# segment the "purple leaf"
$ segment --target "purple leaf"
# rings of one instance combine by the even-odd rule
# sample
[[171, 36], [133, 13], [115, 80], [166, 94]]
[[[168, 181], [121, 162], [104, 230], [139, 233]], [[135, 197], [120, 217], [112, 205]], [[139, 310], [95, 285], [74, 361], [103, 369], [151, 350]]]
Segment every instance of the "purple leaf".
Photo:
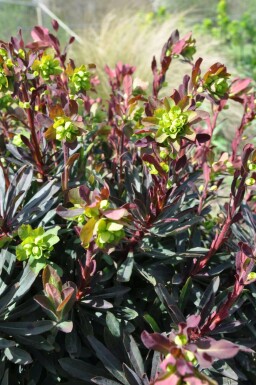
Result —
[[84, 213], [84, 209], [82, 208], [72, 209], [68, 209], [60, 205], [59, 205], [56, 210], [57, 214], [63, 218], [68, 219], [70, 219], [83, 214]]
[[[203, 340], [198, 340], [195, 344], [197, 348], [194, 353], [196, 356], [202, 368], [206, 368], [210, 367], [215, 359], [226, 359], [234, 357], [239, 351], [239, 347], [231, 342], [226, 340], [221, 340], [217, 341], [208, 337], [207, 339]], [[189, 344], [188, 349], [189, 351]]]
[[50, 299], [54, 304], [57, 308], [62, 301], [60, 293], [55, 286], [49, 283], [46, 283], [45, 287], [45, 291], [47, 296], [51, 298]]
[[187, 159], [186, 155], [184, 155], [178, 159], [176, 163], [175, 170], [178, 171], [181, 169], [183, 169], [185, 167], [187, 160]]
[[58, 20], [53, 19], [51, 22], [54, 30], [57, 31], [58, 31], [59, 27], [59, 25], [57, 21]]
[[36, 41], [43, 41], [44, 39], [48, 39], [49, 34], [49, 30], [46, 28], [39, 26], [35, 26], [31, 32], [31, 34], [32, 38]]
[[159, 351], [164, 354], [167, 354], [173, 344], [170, 342], [168, 338], [158, 333], [154, 333], [150, 334], [146, 331], [142, 331], [141, 337], [142, 341], [147, 348]]
[[230, 90], [230, 94], [236, 94], [236, 95], [240, 93], [241, 91], [245, 91], [248, 86], [252, 83], [252, 79], [248, 78], [244, 79], [237, 78], [239, 79], [235, 79], [232, 84]]
[[34, 300], [42, 307], [46, 310], [54, 312], [55, 310], [52, 303], [49, 298], [43, 295], [36, 295], [35, 297], [34, 295]]
[[103, 213], [106, 218], [114, 220], [119, 220], [125, 216], [129, 215], [128, 214], [128, 211], [124, 208], [119, 208], [121, 209], [107, 210], [103, 212], [105, 213]]
[[44, 114], [40, 113], [38, 113], [36, 117], [36, 121], [37, 121], [38, 125], [41, 129], [41, 127], [49, 128], [53, 124], [53, 120], [48, 116]]
[[193, 374], [194, 371], [192, 366], [191, 363], [190, 363], [186, 361], [182, 358], [178, 359], [177, 359], [176, 363], [176, 367], [178, 372], [181, 376], [184, 376], [189, 374]]
[[200, 135], [200, 133], [196, 135], [196, 139], [198, 142], [199, 143], [204, 143], [210, 140], [211, 136], [209, 134], [201, 133]]

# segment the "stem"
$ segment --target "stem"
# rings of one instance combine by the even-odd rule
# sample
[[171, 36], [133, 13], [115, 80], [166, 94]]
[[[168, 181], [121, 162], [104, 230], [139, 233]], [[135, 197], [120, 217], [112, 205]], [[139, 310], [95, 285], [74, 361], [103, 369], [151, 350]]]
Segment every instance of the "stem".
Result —
[[[32, 141], [35, 152], [36, 153], [32, 154], [33, 157], [37, 166], [38, 172], [44, 177], [43, 163], [39, 144], [36, 132], [34, 121], [34, 111], [31, 107], [27, 109], [27, 114], [29, 129], [30, 127]], [[24, 84], [22, 88], [24, 100], [25, 102], [29, 102], [29, 97]]]
[[67, 201], [68, 183], [69, 177], [69, 172], [67, 164], [69, 156], [69, 149], [66, 145], [65, 141], [63, 141], [62, 144], [64, 159], [64, 170], [62, 176], [62, 189], [64, 193], [64, 198], [65, 204]]
[[238, 147], [240, 143], [242, 134], [243, 125], [242, 123], [238, 129], [237, 129], [235, 137], [232, 142], [232, 161], [235, 161], [237, 154]]
[[226, 301], [222, 305], [218, 311], [211, 317], [203, 327], [202, 329], [202, 333], [204, 334], [215, 329], [220, 323], [228, 317], [229, 313], [229, 312], [231, 308], [237, 300], [242, 292], [244, 288], [244, 285], [239, 285], [238, 287], [237, 283], [236, 283], [233, 289], [232, 293], [230, 293]]
[[213, 255], [217, 252], [224, 242], [227, 235], [231, 226], [232, 222], [231, 218], [227, 218], [225, 225], [222, 228], [220, 233], [216, 235], [212, 243], [209, 251], [206, 255], [202, 260], [198, 262], [190, 274], [191, 276], [195, 275], [204, 268]]
[[119, 177], [119, 192], [121, 193], [122, 180], [123, 168], [123, 160], [124, 144], [124, 127], [122, 126], [121, 142], [120, 149], [120, 154], [119, 152], [120, 160], [120, 168], [119, 172], [120, 170]]

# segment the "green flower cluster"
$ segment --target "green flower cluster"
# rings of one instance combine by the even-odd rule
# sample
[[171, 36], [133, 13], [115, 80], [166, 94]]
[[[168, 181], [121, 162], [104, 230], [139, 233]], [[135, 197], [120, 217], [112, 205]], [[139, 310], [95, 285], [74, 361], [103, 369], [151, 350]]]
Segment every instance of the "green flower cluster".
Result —
[[0, 90], [6, 90], [8, 87], [8, 81], [7, 76], [6, 76], [3, 68], [0, 68]]
[[63, 72], [58, 59], [54, 58], [53, 56], [48, 54], [44, 54], [41, 59], [42, 60], [36, 60], [33, 65], [32, 68], [35, 72], [34, 71], [34, 76], [40, 74], [44, 80], [49, 80], [51, 75], [59, 75]]
[[208, 90], [210, 93], [219, 97], [222, 97], [228, 92], [229, 86], [228, 82], [226, 77], [221, 77], [217, 75], [210, 75], [204, 85], [204, 88]]
[[49, 257], [54, 245], [59, 242], [59, 238], [57, 235], [59, 227], [57, 226], [50, 230], [46, 231], [41, 227], [34, 229], [29, 225], [22, 225], [18, 230], [18, 235], [23, 242], [16, 247], [16, 256], [19, 261], [23, 261], [29, 259], [30, 266], [35, 268], [38, 263], [42, 269], [46, 264], [46, 259]]
[[[145, 163], [149, 170], [150, 174], [154, 175], [158, 175], [159, 173], [155, 166], [152, 164], [148, 162], [145, 162]], [[163, 170], [163, 171], [167, 173], [169, 170], [169, 165], [164, 162], [160, 162], [159, 164]]]
[[188, 121], [188, 117], [187, 114], [182, 112], [180, 107], [176, 106], [173, 106], [168, 112], [161, 110], [156, 111], [156, 116], [159, 120], [159, 125], [162, 131], [163, 132], [167, 134], [170, 138], [175, 140], [176, 139], [178, 135], [182, 134], [185, 128]]
[[171, 106], [169, 110], [162, 108], [156, 110], [154, 114], [154, 118], [156, 119], [158, 127], [159, 127], [156, 136], [156, 140], [158, 143], [162, 143], [168, 138], [172, 142], [177, 142], [181, 136], [185, 137], [194, 133], [189, 127], [189, 120], [190, 114], [193, 114], [193, 111], [182, 111], [180, 107], [176, 105], [173, 106]]
[[[10, 71], [13, 67], [14, 66], [12, 60], [8, 58], [8, 55], [6, 50], [2, 48], [0, 48], [0, 90], [6, 91], [8, 88], [8, 76], [10, 76], [10, 74], [9, 69]], [[4, 67], [5, 65], [5, 69]]]
[[183, 48], [182, 55], [182, 56], [188, 59], [188, 60], [192, 60], [193, 58], [193, 56], [196, 52], [195, 41], [194, 39], [190, 39], [190, 41], [186, 46], [184, 50]]
[[71, 82], [74, 87], [76, 91], [76, 92], [89, 90], [90, 88], [90, 72], [86, 69], [85, 65], [83, 65], [78, 68], [75, 69], [71, 77]]
[[56, 117], [54, 120], [53, 128], [55, 129], [56, 133], [56, 139], [61, 141], [64, 140], [68, 142], [71, 142], [75, 140], [78, 135], [79, 137], [79, 130], [76, 126], [71, 120], [70, 118], [61, 116], [63, 117]]
[[6, 94], [0, 97], [0, 110], [6, 109], [5, 110], [12, 104], [13, 100], [11, 96], [12, 95]]
[[125, 235], [125, 233], [123, 229], [123, 225], [119, 223], [118, 223], [104, 218], [100, 218], [96, 223], [94, 227], [94, 235], [96, 235], [96, 243], [100, 248], [104, 248], [107, 244], [114, 244], [119, 242]]

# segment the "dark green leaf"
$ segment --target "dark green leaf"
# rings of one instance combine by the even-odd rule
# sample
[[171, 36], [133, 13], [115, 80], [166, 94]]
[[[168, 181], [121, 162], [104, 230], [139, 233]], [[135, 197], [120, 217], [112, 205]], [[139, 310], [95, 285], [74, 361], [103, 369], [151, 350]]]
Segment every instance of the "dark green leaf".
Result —
[[128, 355], [132, 365], [136, 373], [140, 378], [145, 374], [145, 370], [142, 356], [136, 343], [134, 339], [131, 335], [125, 335], [124, 338], [124, 344]]
[[9, 321], [0, 322], [0, 331], [13, 335], [21, 335], [25, 336], [42, 334], [43, 333], [52, 329], [56, 324], [56, 323], [52, 321], [42, 320], [43, 321], [27, 322], [7, 322]]
[[106, 320], [107, 326], [109, 330], [114, 337], [120, 337], [121, 335], [121, 333], [120, 324], [116, 318], [112, 313], [108, 312], [107, 311]]
[[68, 358], [62, 358], [58, 360], [62, 368], [70, 375], [75, 378], [87, 381], [89, 381], [94, 377], [98, 375], [100, 370], [96, 367], [93, 365], [88, 364], [81, 360]]
[[128, 385], [128, 383], [123, 373], [122, 366], [121, 362], [107, 349], [106, 349], [104, 345], [94, 337], [92, 336], [88, 336], [88, 339], [91, 345], [95, 351], [97, 356], [99, 359], [104, 365], [107, 370], [119, 381], [124, 385]]
[[8, 360], [16, 364], [26, 365], [32, 362], [32, 358], [29, 353], [19, 348], [15, 347], [11, 347], [5, 349], [4, 353]]
[[122, 282], [129, 282], [132, 272], [134, 261], [134, 259], [133, 252], [129, 252], [124, 262], [122, 263], [117, 272], [117, 281]]

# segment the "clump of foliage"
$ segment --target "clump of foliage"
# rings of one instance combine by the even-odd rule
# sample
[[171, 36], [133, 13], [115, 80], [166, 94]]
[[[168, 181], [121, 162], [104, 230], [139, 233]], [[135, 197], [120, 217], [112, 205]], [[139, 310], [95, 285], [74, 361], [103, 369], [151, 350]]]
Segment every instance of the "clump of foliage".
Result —
[[[1, 85], [0, 106], [1, 152], [0, 175], [0, 314], [1, 384], [59, 384], [74, 385], [95, 383], [101, 385], [182, 385], [251, 384], [256, 380], [254, 347], [256, 332], [255, 211], [256, 151], [251, 143], [243, 144], [244, 132], [255, 118], [255, 96], [250, 79], [232, 78], [224, 64], [214, 63], [204, 74], [201, 69], [202, 58], [192, 60], [196, 52], [195, 41], [190, 33], [181, 39], [177, 31], [172, 33], [163, 48], [159, 64], [154, 56], [152, 63], [153, 87], [149, 91], [145, 82], [134, 78], [135, 66], [118, 63], [114, 69], [106, 67], [110, 94], [107, 100], [98, 99], [95, 65], [89, 64], [77, 67], [72, 59], [67, 60], [67, 49], [74, 39], [62, 50], [57, 37], [41, 26], [32, 30], [32, 42], [25, 44], [20, 33], [8, 43], [1, 42], [0, 59]], [[235, 127], [231, 153], [220, 153], [212, 143], [213, 134], [223, 111], [231, 101], [243, 106], [240, 127]], [[164, 98], [158, 96], [174, 60], [187, 63], [191, 69], [181, 83]], [[54, 29], [58, 31], [58, 24], [53, 22]]]
[[239, 71], [253, 77], [255, 81], [256, 78], [256, 72], [255, 68], [256, 62], [256, 49], [255, 51], [256, 38], [255, 13], [249, 10], [241, 14], [239, 18], [231, 18], [227, 0], [219, 0], [216, 9], [216, 18], [205, 18], [200, 26], [201, 30], [209, 32], [215, 37], [223, 41], [230, 55]]

